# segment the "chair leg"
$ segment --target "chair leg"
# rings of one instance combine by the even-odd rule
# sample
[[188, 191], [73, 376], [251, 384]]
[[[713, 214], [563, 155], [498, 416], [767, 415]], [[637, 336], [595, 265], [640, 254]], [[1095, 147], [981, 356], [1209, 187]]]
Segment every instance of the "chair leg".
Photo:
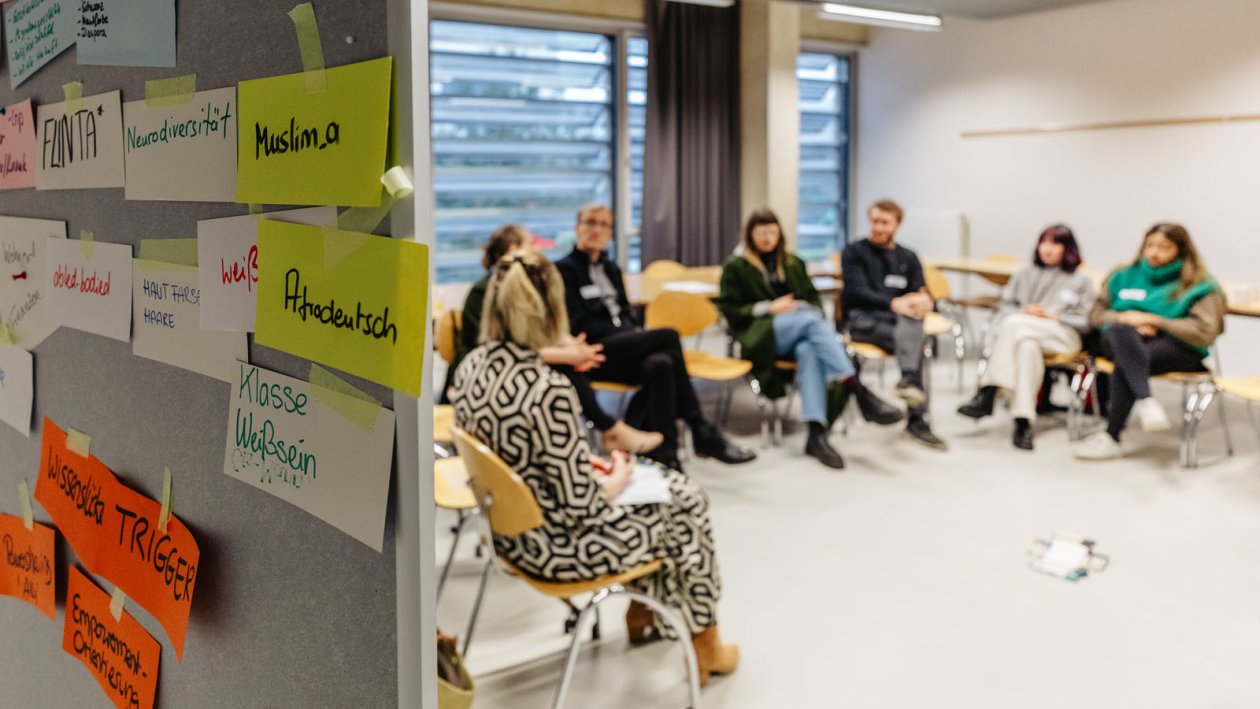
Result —
[[435, 604], [439, 604], [442, 595], [443, 589], [455, 557], [463, 527], [468, 518], [462, 510], [457, 510], [458, 517], [458, 521], [454, 529], [454, 535], [445, 565], [440, 575], [439, 582], [437, 589]]
[[464, 646], [462, 652], [463, 656], [467, 656], [482, 604], [487, 585], [490, 572], [493, 565], [493, 558], [488, 558], [484, 567], [468, 625], [465, 635]]
[[1226, 409], [1229, 401], [1223, 396], [1223, 391], [1213, 383], [1214, 397], [1221, 399], [1218, 405], [1219, 415], [1225, 438], [1227, 450], [1227, 455], [1231, 457], [1234, 455], [1234, 448]]
[[759, 414], [760, 424], [761, 446], [762, 450], [767, 450], [769, 441], [769, 428], [766, 413], [767, 405], [771, 402], [762, 394], [759, 383], [749, 374], [746, 378], [754, 395]]
[[690, 709], [700, 709], [699, 671], [688, 629], [679, 619], [674, 611], [654, 597], [626, 589], [618, 584], [598, 591], [579, 615], [553, 703], [553, 709], [562, 709], [566, 701], [582, 642], [582, 628], [589, 614], [598, 615], [598, 606], [613, 596], [624, 595], [652, 609], [660, 619], [673, 629], [683, 650], [688, 677]]
[[1196, 388], [1192, 393], [1187, 385], [1183, 385], [1183, 423], [1180, 438], [1180, 452], [1181, 466], [1188, 469], [1196, 467], [1195, 443], [1196, 443], [1195, 429], [1197, 421], [1196, 414], [1199, 406], [1200, 390]]

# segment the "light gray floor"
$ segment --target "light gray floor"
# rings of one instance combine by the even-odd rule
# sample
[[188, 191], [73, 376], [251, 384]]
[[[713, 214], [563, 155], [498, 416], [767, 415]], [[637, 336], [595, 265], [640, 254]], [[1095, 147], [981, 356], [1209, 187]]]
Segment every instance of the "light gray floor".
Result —
[[[918, 447], [894, 430], [859, 423], [847, 436], [833, 435], [849, 463], [846, 471], [828, 471], [801, 454], [804, 433], [799, 426], [752, 464], [735, 468], [693, 459], [685, 467], [710, 493], [724, 584], [720, 627], [725, 638], [742, 646], [740, 671], [714, 681], [704, 692], [705, 707], [866, 707], [1238, 709], [1260, 706], [1255, 666], [1260, 659], [1260, 477], [1255, 438], [1240, 404], [1230, 405], [1237, 455], [1227, 460], [1216, 414], [1204, 424], [1200, 470], [1178, 468], [1176, 434], [1127, 436], [1136, 452], [1122, 461], [1087, 464], [1073, 460], [1060, 416], [1041, 420], [1035, 454], [1012, 449], [1005, 412], [977, 426], [952, 412], [962, 400], [951, 365], [938, 366], [933, 407], [936, 429], [951, 445], [946, 454]], [[561, 633], [566, 610], [514, 579], [493, 576], [467, 664], [478, 680], [477, 709], [549, 707], [568, 637]], [[582, 654], [569, 707], [684, 707], [686, 702], [681, 655], [669, 642], [631, 650], [625, 641], [622, 602], [611, 602], [604, 613], [603, 640]], [[1090, 535], [1113, 560], [1109, 571], [1074, 584], [1029, 571], [1025, 549], [1034, 537], [1058, 531]], [[439, 626], [462, 635], [480, 567], [467, 534], [439, 608]], [[756, 416], [750, 395], [737, 397], [730, 427], [747, 444], [756, 445]], [[439, 512], [438, 558], [449, 550], [449, 517]], [[1156, 393], [1172, 412], [1179, 400], [1178, 388], [1157, 384]]]

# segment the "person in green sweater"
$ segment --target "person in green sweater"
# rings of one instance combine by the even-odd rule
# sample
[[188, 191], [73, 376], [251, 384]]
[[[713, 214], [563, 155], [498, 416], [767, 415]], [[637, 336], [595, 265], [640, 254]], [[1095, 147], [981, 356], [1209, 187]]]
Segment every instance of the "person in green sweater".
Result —
[[1184, 226], [1161, 222], [1148, 229], [1135, 261], [1110, 273], [1091, 313], [1090, 322], [1101, 330], [1103, 352], [1116, 366], [1110, 378], [1110, 401], [1107, 430], [1088, 437], [1074, 451], [1076, 457], [1090, 461], [1121, 457], [1120, 437], [1131, 412], [1136, 413], [1143, 431], [1164, 431], [1171, 427], [1162, 406], [1150, 396], [1149, 377], [1170, 372], [1205, 372], [1202, 362], [1215, 339], [1223, 332], [1227, 305], [1221, 288], [1209, 274]]
[[844, 468], [844, 460], [827, 439], [830, 425], [840, 414], [849, 393], [854, 395], [865, 419], [885, 426], [902, 420], [902, 412], [862, 387], [854, 367], [836, 333], [834, 325], [824, 318], [819, 297], [802, 260], [786, 250], [785, 238], [777, 216], [768, 209], [759, 209], [750, 216], [743, 231], [742, 253], [731, 257], [723, 264], [718, 305], [740, 347], [741, 356], [753, 363], [752, 373], [766, 397], [779, 398], [785, 394], [785, 375], [774, 367], [776, 358], [796, 358], [796, 380], [802, 397], [802, 417], [810, 426], [805, 452], [831, 468]]
[[[646, 453], [659, 447], [664, 441], [663, 434], [639, 430], [605, 412], [599, 404], [587, 373], [603, 362], [602, 345], [586, 343], [584, 336], [566, 336], [561, 342], [540, 350], [543, 361], [569, 378], [577, 392], [582, 408], [582, 414], [602, 435], [602, 445], [606, 451], [622, 450], [634, 453]], [[479, 345], [484, 304], [489, 283], [489, 274], [473, 284], [465, 300], [462, 317], [462, 324], [457, 336], [454, 360], [450, 363], [443, 392], [443, 400], [458, 367], [468, 353]], [[499, 227], [492, 233], [484, 249], [482, 265], [489, 271], [504, 258], [532, 248], [533, 239], [529, 231], [520, 225], [510, 224]]]

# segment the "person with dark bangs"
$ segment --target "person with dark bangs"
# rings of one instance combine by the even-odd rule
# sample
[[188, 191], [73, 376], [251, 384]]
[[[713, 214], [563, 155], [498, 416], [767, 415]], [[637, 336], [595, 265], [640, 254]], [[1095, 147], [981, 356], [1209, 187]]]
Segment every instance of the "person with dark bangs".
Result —
[[1037, 397], [1045, 372], [1043, 356], [1077, 353], [1082, 349], [1082, 336], [1089, 328], [1089, 314], [1096, 298], [1096, 289], [1092, 279], [1079, 271], [1081, 254], [1073, 231], [1065, 225], [1057, 224], [1042, 230], [1033, 253], [1033, 263], [1016, 272], [1004, 288], [992, 331], [995, 335], [979, 391], [957, 410], [961, 415], [977, 419], [992, 415], [999, 391], [1011, 395], [1011, 413], [1015, 420], [1013, 443], [1016, 448], [1033, 450], [1032, 424], [1036, 416]]

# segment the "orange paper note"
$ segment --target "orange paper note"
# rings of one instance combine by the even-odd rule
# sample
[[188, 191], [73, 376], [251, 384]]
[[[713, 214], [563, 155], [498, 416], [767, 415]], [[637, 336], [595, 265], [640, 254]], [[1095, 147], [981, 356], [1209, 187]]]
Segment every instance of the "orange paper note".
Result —
[[154, 706], [161, 650], [159, 643], [125, 610], [116, 622], [110, 610], [111, 598], [73, 565], [69, 570], [62, 649], [77, 659], [89, 670], [107, 696], [118, 708], [149, 709]]
[[177, 656], [181, 661], [199, 562], [199, 548], [190, 531], [175, 516], [170, 518], [166, 532], [159, 531], [160, 504], [122, 485], [108, 468], [92, 455], [84, 459], [66, 448], [66, 433], [45, 417], [40, 473], [34, 496], [57, 522], [65, 537], [90, 571], [112, 582], [153, 615], [167, 631]]
[[55, 619], [55, 533], [52, 528], [36, 523], [31, 531], [27, 531], [21, 518], [10, 515], [0, 515], [0, 552], [4, 553], [0, 560], [0, 595], [6, 595], [21, 599], [35, 606], [51, 620]]

